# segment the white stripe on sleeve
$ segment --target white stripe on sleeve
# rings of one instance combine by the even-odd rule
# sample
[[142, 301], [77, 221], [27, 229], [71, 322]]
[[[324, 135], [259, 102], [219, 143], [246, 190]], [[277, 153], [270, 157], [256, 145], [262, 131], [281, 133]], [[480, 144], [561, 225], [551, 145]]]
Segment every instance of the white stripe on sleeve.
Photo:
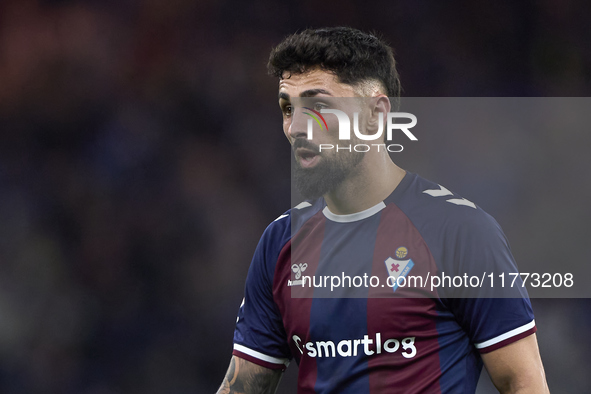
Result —
[[250, 349], [242, 345], [234, 344], [233, 347], [236, 350], [260, 360], [274, 364], [279, 364], [289, 365], [289, 359], [284, 359], [278, 358], [266, 355], [257, 351]]
[[535, 326], [535, 320], [532, 320], [531, 322], [500, 335], [489, 340], [479, 343], [475, 344], [475, 348], [480, 349], [485, 348], [491, 346], [529, 330]]

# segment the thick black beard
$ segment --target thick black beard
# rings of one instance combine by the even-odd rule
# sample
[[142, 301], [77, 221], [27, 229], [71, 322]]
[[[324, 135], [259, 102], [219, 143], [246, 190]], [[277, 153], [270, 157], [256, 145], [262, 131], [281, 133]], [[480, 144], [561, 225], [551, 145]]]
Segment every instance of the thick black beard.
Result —
[[332, 157], [322, 156], [321, 160], [314, 168], [302, 168], [298, 162], [294, 163], [292, 174], [295, 184], [300, 193], [304, 199], [315, 199], [333, 191], [347, 179], [362, 160], [364, 156], [364, 152], [349, 152], [345, 151], [337, 154]]

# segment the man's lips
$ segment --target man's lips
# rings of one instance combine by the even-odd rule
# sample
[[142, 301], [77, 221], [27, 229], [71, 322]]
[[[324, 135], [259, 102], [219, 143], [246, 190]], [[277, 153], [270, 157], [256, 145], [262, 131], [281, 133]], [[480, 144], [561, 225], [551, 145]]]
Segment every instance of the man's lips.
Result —
[[304, 168], [308, 168], [314, 166], [318, 162], [320, 157], [319, 153], [320, 152], [305, 148], [298, 148], [295, 152], [296, 157], [299, 158], [300, 165]]

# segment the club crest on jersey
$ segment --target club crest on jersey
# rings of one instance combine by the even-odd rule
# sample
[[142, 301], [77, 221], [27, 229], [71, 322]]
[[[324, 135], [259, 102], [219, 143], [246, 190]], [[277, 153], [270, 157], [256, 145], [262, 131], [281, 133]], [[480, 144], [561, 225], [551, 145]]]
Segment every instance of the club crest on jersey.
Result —
[[406, 247], [402, 246], [398, 248], [397, 248], [395, 252], [395, 254], [397, 258], [402, 259], [406, 257], [408, 253], [408, 251]]
[[290, 267], [295, 275], [295, 280], [288, 280], [288, 286], [292, 286], [301, 285], [302, 283], [301, 276], [308, 266], [307, 263], [301, 263], [297, 264], [294, 264]]
[[[414, 266], [414, 262], [410, 259], [404, 260], [396, 260], [390, 257], [384, 261], [390, 278], [389, 283], [392, 287], [394, 293], [399, 286], [400, 280], [399, 278], [405, 278]], [[399, 251], [406, 257], [408, 252], [406, 248], [401, 247], [396, 250], [396, 255], [399, 256]], [[401, 249], [404, 249], [404, 253], [402, 253]]]

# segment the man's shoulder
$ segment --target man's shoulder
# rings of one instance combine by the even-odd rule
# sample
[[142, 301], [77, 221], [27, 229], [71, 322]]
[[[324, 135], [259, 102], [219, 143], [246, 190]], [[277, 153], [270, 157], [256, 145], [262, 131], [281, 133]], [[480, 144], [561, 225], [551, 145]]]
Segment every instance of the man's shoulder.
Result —
[[[494, 218], [473, 202], [456, 193], [445, 186], [416, 176], [409, 185], [405, 193], [395, 202], [409, 219], [427, 245], [440, 270], [447, 272], [476, 272], [491, 271], [500, 267], [507, 267], [506, 272], [514, 272], [514, 264], [507, 239], [500, 226]], [[483, 271], [477, 271], [484, 266]]]
[[281, 214], [268, 225], [263, 235], [264, 238], [270, 238], [277, 241], [283, 241], [279, 243], [284, 243], [291, 238], [291, 235], [295, 233], [307, 221], [323, 209], [326, 204], [322, 198], [315, 200], [308, 200], [301, 202], [290, 209]]
[[417, 228], [436, 227], [449, 230], [458, 229], [481, 231], [485, 229], [493, 230], [499, 227], [494, 218], [475, 203], [459, 194], [446, 186], [429, 180], [415, 174], [409, 174], [409, 179], [402, 193], [395, 196], [391, 201], [397, 205], [409, 218]]

